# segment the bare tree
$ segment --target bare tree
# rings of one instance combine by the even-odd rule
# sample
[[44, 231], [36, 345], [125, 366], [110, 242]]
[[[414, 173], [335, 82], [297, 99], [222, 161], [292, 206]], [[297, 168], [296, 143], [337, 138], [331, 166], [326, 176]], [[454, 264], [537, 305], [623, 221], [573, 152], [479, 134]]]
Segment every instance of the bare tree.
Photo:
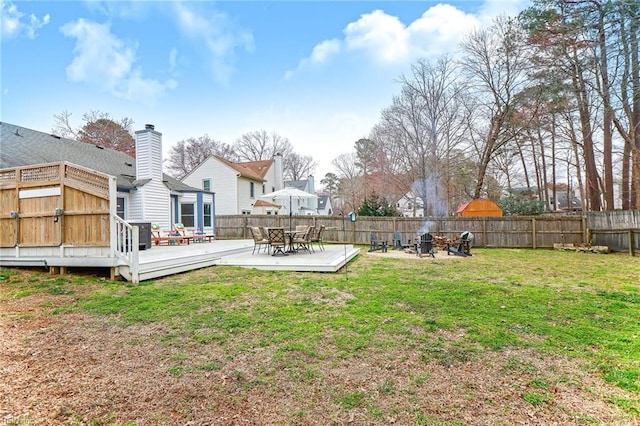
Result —
[[78, 140], [78, 135], [77, 130], [72, 127], [70, 120], [72, 115], [69, 111], [65, 110], [58, 114], [54, 114], [54, 124], [51, 130], [52, 134], [65, 138], [73, 139]]
[[512, 116], [517, 110], [518, 95], [529, 83], [526, 72], [530, 64], [527, 50], [525, 48], [525, 33], [515, 20], [502, 17], [495, 20], [490, 28], [473, 30], [464, 40], [461, 46], [464, 53], [462, 64], [465, 73], [468, 78], [470, 90], [475, 99], [473, 107], [475, 117], [470, 128], [473, 132], [473, 139], [478, 159], [478, 173], [474, 198], [480, 197], [483, 193], [487, 168], [493, 156], [506, 144], [510, 142], [515, 134], [509, 126]]
[[389, 175], [401, 180], [400, 184], [410, 186], [413, 194], [422, 200], [423, 215], [445, 216], [448, 211], [448, 191], [455, 169], [451, 168], [450, 155], [461, 141], [464, 121], [461, 105], [461, 86], [457, 77], [457, 67], [450, 57], [442, 57], [435, 64], [425, 60], [421, 60], [414, 64], [410, 75], [401, 77], [402, 88], [400, 94], [394, 97], [391, 106], [383, 110], [380, 121], [373, 130], [374, 138], [385, 149], [388, 159], [388, 164], [393, 171]]
[[337, 191], [339, 204], [337, 207], [343, 211], [351, 210], [356, 211], [362, 203], [362, 181], [360, 178], [360, 170], [357, 164], [357, 155], [354, 153], [342, 154], [332, 160], [332, 164], [338, 172], [339, 182]]
[[221, 157], [231, 161], [238, 160], [232, 146], [213, 139], [206, 134], [197, 138], [189, 138], [185, 140], [181, 140], [171, 147], [167, 160], [167, 169], [170, 174], [178, 179], [182, 178], [207, 158], [212, 155]]
[[284, 180], [300, 180], [314, 174], [313, 173], [317, 165], [311, 156], [302, 156], [292, 151], [284, 160], [283, 168]]
[[293, 152], [293, 147], [288, 138], [283, 137], [274, 132], [270, 134], [264, 130], [260, 130], [246, 133], [236, 140], [233, 146], [239, 161], [254, 161], [265, 160], [273, 158], [276, 153], [280, 153], [285, 159]]

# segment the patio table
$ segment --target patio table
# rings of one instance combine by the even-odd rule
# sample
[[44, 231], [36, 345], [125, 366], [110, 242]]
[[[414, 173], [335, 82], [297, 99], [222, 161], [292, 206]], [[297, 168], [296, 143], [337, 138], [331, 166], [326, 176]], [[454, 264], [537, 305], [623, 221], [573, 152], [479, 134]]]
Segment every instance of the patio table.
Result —
[[284, 231], [288, 239], [288, 243], [289, 249], [285, 252], [290, 253], [297, 253], [297, 251], [293, 246], [293, 241], [297, 234], [301, 234], [304, 232], [294, 230], [290, 230], [288, 231]]

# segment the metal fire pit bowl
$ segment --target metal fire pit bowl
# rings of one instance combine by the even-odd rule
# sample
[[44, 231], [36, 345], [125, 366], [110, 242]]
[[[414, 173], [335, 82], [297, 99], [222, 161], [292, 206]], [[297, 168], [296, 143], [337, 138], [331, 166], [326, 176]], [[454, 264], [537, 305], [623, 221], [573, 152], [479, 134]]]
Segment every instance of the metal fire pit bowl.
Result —
[[416, 241], [415, 246], [416, 253], [418, 257], [422, 257], [423, 254], [431, 255], [431, 257], [435, 258], [435, 251], [433, 248], [433, 238], [432, 234], [428, 233], [423, 233], [425, 234], [420, 235], [419, 239]]

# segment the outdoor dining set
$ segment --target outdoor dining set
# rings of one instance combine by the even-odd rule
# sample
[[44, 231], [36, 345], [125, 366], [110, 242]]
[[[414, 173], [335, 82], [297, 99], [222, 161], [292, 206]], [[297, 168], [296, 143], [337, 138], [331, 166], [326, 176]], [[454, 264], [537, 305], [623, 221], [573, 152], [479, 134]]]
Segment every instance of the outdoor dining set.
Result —
[[311, 253], [315, 251], [314, 244], [321, 250], [324, 250], [322, 239], [322, 235], [325, 227], [324, 224], [318, 227], [312, 226], [300, 225], [293, 229], [286, 230], [284, 227], [265, 227], [251, 226], [250, 229], [254, 243], [252, 254], [259, 253], [263, 246], [267, 253], [273, 256], [294, 254], [304, 251]]

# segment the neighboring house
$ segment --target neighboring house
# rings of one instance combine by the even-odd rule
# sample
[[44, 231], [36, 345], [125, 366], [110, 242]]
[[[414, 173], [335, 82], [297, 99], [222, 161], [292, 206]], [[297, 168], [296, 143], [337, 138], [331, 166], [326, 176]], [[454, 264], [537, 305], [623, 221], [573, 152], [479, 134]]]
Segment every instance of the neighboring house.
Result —
[[187, 185], [162, 172], [162, 134], [156, 131], [153, 125], [146, 125], [144, 130], [135, 131], [136, 159], [121, 152], [1, 122], [0, 153], [0, 169], [51, 163], [64, 162], [84, 167], [116, 178], [117, 193], [115, 202], [117, 216], [130, 223], [146, 222], [159, 224], [163, 229], [170, 230], [174, 223], [181, 222], [188, 228], [200, 229], [208, 233], [215, 233], [215, 214], [214, 193]]
[[[315, 215], [319, 214], [318, 209], [318, 201], [317, 197], [301, 200], [295, 200], [292, 205], [293, 215]], [[315, 185], [313, 176], [310, 176], [306, 179], [302, 180], [284, 181], [284, 187], [292, 187], [305, 192], [315, 195]]]
[[253, 214], [276, 215], [284, 213], [283, 205], [278, 204], [274, 203], [264, 200], [258, 200], [254, 203], [253, 210]]
[[331, 197], [327, 195], [320, 195], [317, 200], [318, 204], [318, 215], [328, 216], [332, 216], [333, 214], [333, 209], [331, 201]]
[[248, 214], [265, 211], [270, 211], [274, 214], [278, 211], [272, 206], [264, 210], [262, 205], [256, 212], [254, 208], [259, 196], [283, 188], [282, 169], [282, 157], [279, 153], [274, 158], [269, 160], [236, 163], [214, 155], [210, 156], [198, 165], [181, 180], [182, 183], [216, 193], [216, 214], [221, 215]]
[[396, 206], [397, 210], [405, 217], [424, 217], [424, 212], [422, 198], [416, 195], [411, 191], [406, 193], [397, 201]]
[[[559, 183], [555, 185], [556, 190], [557, 204], [553, 197], [553, 185], [549, 184], [546, 188], [549, 199], [549, 204], [548, 208], [550, 211], [567, 212], [582, 211], [582, 203], [579, 197], [579, 190], [570, 188], [567, 184]], [[538, 186], [532, 187], [511, 188], [511, 195], [517, 196], [530, 199], [539, 199], [539, 195]]]

